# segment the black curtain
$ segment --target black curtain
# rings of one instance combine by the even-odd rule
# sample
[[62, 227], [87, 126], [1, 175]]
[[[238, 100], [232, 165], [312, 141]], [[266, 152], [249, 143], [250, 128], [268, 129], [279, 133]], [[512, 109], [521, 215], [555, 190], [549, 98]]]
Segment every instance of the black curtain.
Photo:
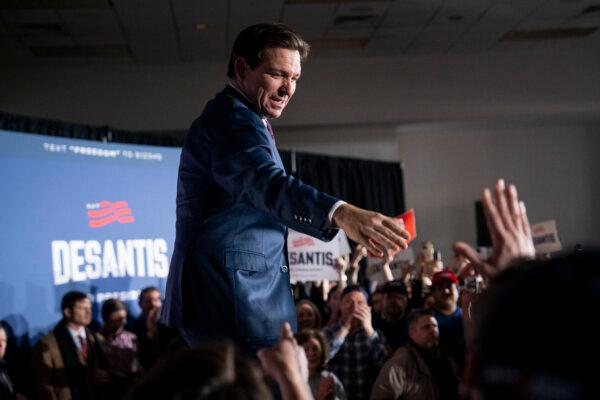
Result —
[[281, 151], [281, 156], [286, 169], [289, 173], [320, 190], [342, 199], [360, 207], [380, 212], [387, 215], [398, 215], [405, 211], [402, 167], [400, 162], [383, 162], [312, 154], [289, 151]]
[[163, 136], [145, 133], [136, 133], [112, 129], [107, 126], [93, 126], [80, 124], [68, 123], [58, 121], [14, 115], [0, 112], [0, 129], [19, 132], [40, 134], [79, 139], [114, 142], [121, 143], [152, 145], [160, 146], [177, 147], [181, 146], [181, 140], [170, 136]]
[[[280, 151], [287, 172], [318, 189], [363, 208], [378, 211], [387, 215], [397, 215], [405, 211], [402, 168], [400, 162], [382, 162], [312, 154], [290, 151]], [[137, 133], [112, 129], [107, 126], [92, 126], [14, 115], [0, 112], [0, 129], [21, 132], [90, 140], [175, 147], [181, 146], [181, 140], [172, 136], [163, 136], [145, 133]]]
[[59, 136], [71, 138], [91, 140], [96, 140], [100, 141], [107, 137], [109, 130], [107, 126], [101, 127], [97, 127], [85, 125], [68, 123], [57, 121], [13, 115], [0, 112], [0, 129], [19, 132], [43, 134], [53, 136]]

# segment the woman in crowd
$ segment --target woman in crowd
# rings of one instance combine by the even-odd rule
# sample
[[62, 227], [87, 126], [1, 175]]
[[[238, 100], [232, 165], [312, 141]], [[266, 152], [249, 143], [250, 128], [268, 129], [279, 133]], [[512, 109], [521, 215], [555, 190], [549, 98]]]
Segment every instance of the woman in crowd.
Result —
[[117, 299], [108, 299], [103, 303], [101, 312], [104, 323], [101, 332], [106, 342], [107, 356], [112, 367], [115, 378], [113, 388], [115, 395], [122, 396], [134, 381], [138, 375], [140, 366], [138, 354], [138, 343], [136, 335], [129, 331], [125, 330], [125, 322], [127, 318], [127, 309], [124, 303]]
[[5, 400], [26, 400], [27, 398], [23, 395], [16, 392], [13, 382], [9, 373], [8, 366], [4, 359], [6, 353], [8, 342], [8, 336], [4, 327], [0, 323], [0, 399]]
[[321, 314], [315, 304], [309, 300], [300, 300], [296, 305], [296, 310], [298, 325], [298, 330], [311, 329], [320, 329], [322, 321]]
[[342, 400], [346, 399], [344, 389], [342, 384], [335, 374], [326, 370], [326, 359], [328, 352], [328, 347], [327, 342], [323, 334], [318, 329], [309, 329], [300, 331], [296, 335], [296, 339], [299, 345], [304, 348], [308, 362], [309, 376], [309, 383], [312, 393], [316, 400], [332, 400], [330, 399]]

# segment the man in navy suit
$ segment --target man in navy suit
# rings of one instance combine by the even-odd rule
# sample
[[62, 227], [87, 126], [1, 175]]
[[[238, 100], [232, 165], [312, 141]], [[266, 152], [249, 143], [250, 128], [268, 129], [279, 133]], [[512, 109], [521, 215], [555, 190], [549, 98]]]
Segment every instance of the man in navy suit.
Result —
[[392, 254], [405, 247], [408, 234], [398, 220], [358, 208], [317, 190], [286, 174], [276, 147], [273, 132], [268, 120], [279, 117], [294, 93], [301, 71], [301, 65], [308, 53], [308, 44], [287, 26], [280, 24], [259, 24], [243, 29], [234, 44], [228, 69], [230, 83], [207, 104], [200, 117], [194, 121], [183, 144], [178, 177], [176, 242], [168, 279], [165, 302], [161, 317], [163, 322], [178, 327], [187, 343], [194, 344], [214, 339], [230, 338], [249, 351], [275, 343], [283, 323], [288, 320], [296, 329], [295, 310], [291, 294], [288, 269], [284, 255], [284, 240], [288, 227], [323, 240], [331, 240], [341, 227], [351, 239], [363, 244], [374, 254]]

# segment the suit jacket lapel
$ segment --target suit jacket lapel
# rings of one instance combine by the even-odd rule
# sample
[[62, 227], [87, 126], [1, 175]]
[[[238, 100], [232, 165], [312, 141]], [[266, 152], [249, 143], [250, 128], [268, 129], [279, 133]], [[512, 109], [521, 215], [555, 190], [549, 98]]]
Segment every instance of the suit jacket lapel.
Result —
[[[220, 95], [231, 96], [235, 98], [241, 102], [247, 107], [251, 110], [255, 112], [262, 121], [262, 117], [255, 108], [242, 93], [230, 85], [227, 85], [220, 93]], [[275, 144], [274, 140], [268, 132], [268, 131], [265, 125], [263, 130], [267, 131], [267, 135], [269, 138], [269, 142], [272, 152], [274, 155], [274, 160], [278, 166], [285, 171], [283, 164]]]
[[56, 338], [62, 358], [66, 367], [71, 367], [83, 365], [81, 360], [79, 356], [79, 353], [71, 335], [65, 323], [62, 320], [55, 328], [53, 332]]

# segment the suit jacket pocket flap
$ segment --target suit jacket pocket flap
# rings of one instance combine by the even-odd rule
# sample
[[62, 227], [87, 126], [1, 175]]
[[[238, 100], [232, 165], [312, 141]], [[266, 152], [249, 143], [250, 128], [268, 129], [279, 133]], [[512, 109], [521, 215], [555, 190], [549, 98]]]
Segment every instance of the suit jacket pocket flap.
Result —
[[225, 262], [226, 268], [233, 269], [250, 271], [263, 272], [267, 271], [267, 264], [265, 255], [258, 253], [249, 251], [237, 250], [229, 250], [225, 252]]

